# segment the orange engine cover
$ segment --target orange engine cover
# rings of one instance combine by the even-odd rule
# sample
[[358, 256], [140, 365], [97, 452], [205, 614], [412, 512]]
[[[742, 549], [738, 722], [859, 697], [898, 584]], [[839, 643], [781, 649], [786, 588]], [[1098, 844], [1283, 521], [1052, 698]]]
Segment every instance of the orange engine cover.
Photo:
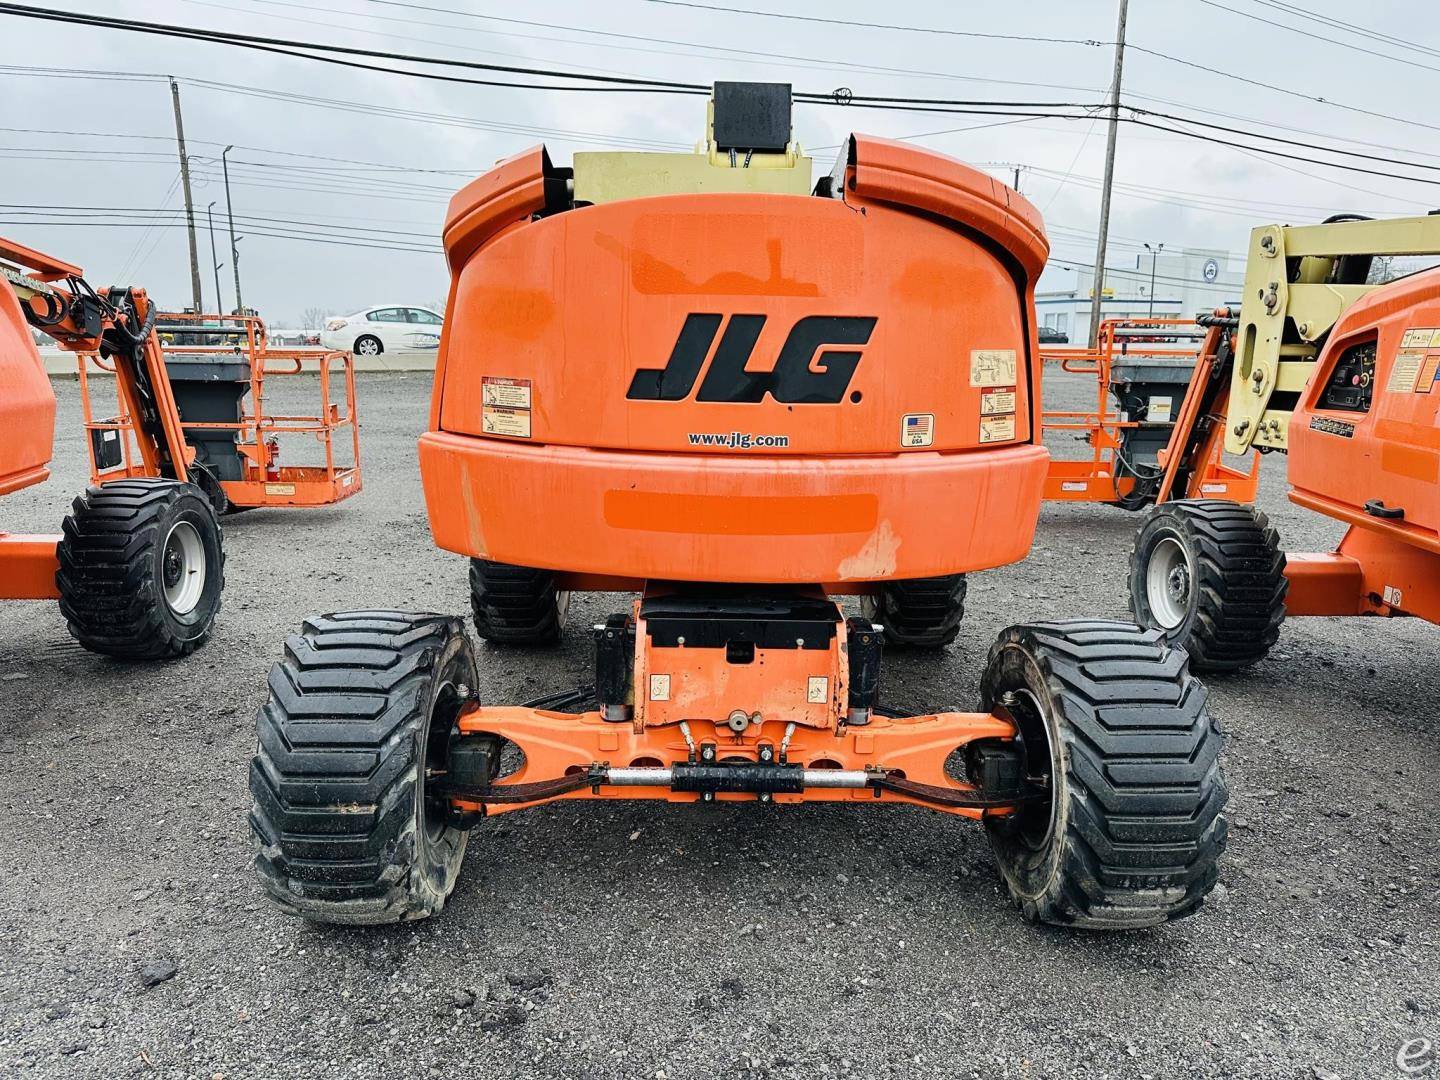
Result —
[[18, 299], [8, 283], [0, 278], [0, 495], [44, 480], [48, 475], [47, 465], [52, 458], [56, 402], [51, 386]]
[[472, 556], [588, 574], [682, 580], [833, 583], [919, 577], [998, 566], [1025, 556], [1038, 514], [1048, 455], [1035, 439], [1040, 374], [1032, 291], [1048, 251], [1038, 213], [1013, 190], [955, 161], [910, 146], [857, 136], [849, 142], [840, 197], [717, 193], [663, 196], [567, 208], [562, 181], [541, 148], [507, 161], [454, 197], [444, 236], [454, 276], [429, 430], [419, 448], [432, 530], [440, 546]]
[[1296, 501], [1339, 518], [1390, 532], [1399, 538], [1437, 547], [1440, 539], [1440, 268], [1403, 278], [1373, 291], [1354, 304], [1335, 325], [1290, 422], [1288, 472]]

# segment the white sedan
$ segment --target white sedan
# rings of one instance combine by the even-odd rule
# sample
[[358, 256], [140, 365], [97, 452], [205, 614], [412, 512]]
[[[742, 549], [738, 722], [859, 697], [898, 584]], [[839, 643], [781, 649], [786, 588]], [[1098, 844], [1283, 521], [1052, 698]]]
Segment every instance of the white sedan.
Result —
[[444, 317], [430, 309], [411, 306], [384, 306], [367, 309], [355, 314], [327, 319], [320, 343], [327, 349], [350, 351], [363, 356], [377, 356], [387, 352], [421, 352], [438, 350]]

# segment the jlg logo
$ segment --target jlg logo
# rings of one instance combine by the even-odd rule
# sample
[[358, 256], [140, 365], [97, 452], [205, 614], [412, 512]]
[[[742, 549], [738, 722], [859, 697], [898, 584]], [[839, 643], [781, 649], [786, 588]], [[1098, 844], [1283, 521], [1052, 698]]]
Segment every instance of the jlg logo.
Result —
[[[877, 321], [874, 317], [811, 316], [801, 319], [791, 330], [771, 371], [751, 371], [746, 368], [767, 317], [763, 315], [733, 315], [729, 319], [695, 400], [708, 402], [757, 403], [767, 395], [784, 404], [833, 404], [841, 401], [862, 356], [858, 350], [833, 348], [837, 346], [865, 346]], [[681, 401], [689, 396], [724, 319], [721, 314], [688, 314], [664, 369], [641, 369], [635, 373], [626, 398], [637, 400]]]

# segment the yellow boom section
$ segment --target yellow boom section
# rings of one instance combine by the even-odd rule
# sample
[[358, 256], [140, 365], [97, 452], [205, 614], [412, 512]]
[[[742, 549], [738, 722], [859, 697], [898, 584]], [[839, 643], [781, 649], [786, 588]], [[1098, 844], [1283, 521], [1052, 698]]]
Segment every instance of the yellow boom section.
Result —
[[1270, 225], [1253, 230], [1247, 258], [1245, 285], [1237, 335], [1225, 446], [1228, 453], [1242, 454], [1255, 446], [1286, 450], [1290, 412], [1288, 395], [1272, 407], [1273, 396], [1300, 392], [1307, 384], [1326, 336], [1346, 309], [1378, 285], [1364, 283], [1369, 256], [1440, 255], [1440, 215], [1379, 220], [1355, 220], [1305, 226]]

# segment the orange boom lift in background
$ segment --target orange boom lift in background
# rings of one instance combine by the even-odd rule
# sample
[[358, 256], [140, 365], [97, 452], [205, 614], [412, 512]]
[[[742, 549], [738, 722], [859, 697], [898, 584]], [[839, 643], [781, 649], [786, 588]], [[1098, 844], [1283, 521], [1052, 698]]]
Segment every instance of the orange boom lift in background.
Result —
[[1258, 487], [1259, 455], [1251, 453], [1248, 471], [1224, 462], [1223, 399], [1215, 394], [1233, 344], [1225, 319], [1207, 317], [1200, 320], [1163, 318], [1106, 320], [1100, 324], [1095, 349], [1042, 346], [1043, 359], [1067, 374], [1091, 374], [1096, 380], [1096, 407], [1083, 411], [1045, 410], [1042, 414], [1043, 432], [1072, 432], [1091, 447], [1084, 459], [1052, 458], [1045, 484], [1045, 500], [1105, 502], [1133, 512], [1172, 498], [1206, 498], [1240, 502], [1253, 501]]
[[[515, 707], [493, 703], [459, 618], [366, 610], [310, 618], [272, 671], [251, 777], [257, 870], [284, 909], [317, 920], [363, 923], [422, 917], [440, 909], [453, 888], [472, 827], [483, 817], [567, 799], [646, 799], [680, 803], [919, 805], [982, 822], [1015, 902], [1029, 918], [1099, 928], [1150, 926], [1195, 910], [1214, 883], [1225, 833], [1218, 736], [1184, 653], [1134, 625], [1097, 620], [1030, 624], [1005, 629], [989, 654], [977, 712], [895, 713], [881, 697], [882, 643], [937, 645], [954, 636], [966, 573], [1012, 563], [1028, 553], [1041, 503], [1049, 456], [1038, 441], [1041, 373], [1032, 291], [1049, 251], [1038, 212], [1012, 189], [949, 158], [900, 143], [852, 135], [830, 174], [812, 186], [810, 161], [791, 137], [788, 85], [716, 83], [707, 142], [695, 154], [577, 153], [572, 169], [554, 166], [542, 147], [507, 160], [454, 196], [443, 236], [454, 279], [420, 463], [432, 531], [439, 546], [468, 557], [476, 629], [493, 643], [540, 644], [558, 639], [571, 590], [641, 591], [594, 629], [595, 684]], [[864, 615], [846, 617], [835, 597], [859, 596]]]
[[1137, 536], [1130, 572], [1131, 607], [1138, 620], [1186, 647], [1199, 670], [1233, 670], [1265, 657], [1287, 615], [1409, 615], [1440, 623], [1440, 268], [1381, 284], [1366, 283], [1374, 256], [1440, 256], [1440, 216], [1385, 220], [1337, 220], [1310, 226], [1265, 226], [1252, 232], [1242, 311], [1230, 319], [1236, 347], [1218, 374], [1225, 384], [1220, 432], [1231, 454], [1256, 449], [1287, 454], [1291, 501], [1350, 526], [1335, 552], [1286, 555], [1265, 515], [1252, 507], [1203, 500], [1175, 502], [1152, 510]]
[[[184, 435], [195, 455], [193, 474], [222, 514], [261, 507], [327, 505], [342, 501], [362, 489], [353, 356], [345, 351], [271, 347], [264, 322], [256, 315], [236, 316], [164, 312], [157, 315], [156, 330]], [[84, 423], [88, 432], [92, 482], [152, 474], [138, 448], [140, 435], [122, 394], [114, 417], [95, 418], [93, 374], [113, 371], [113, 364], [94, 353], [77, 354]], [[316, 414], [276, 414], [267, 406], [267, 391], [284, 378], [307, 374], [316, 375], [321, 408]], [[283, 464], [281, 438], [312, 436], [322, 449], [320, 464]], [[342, 378], [343, 403], [331, 400], [335, 378]], [[348, 429], [348, 446], [337, 447], [337, 437]]]
[[0, 496], [46, 480], [53, 447], [55, 399], [29, 328], [39, 327], [67, 350], [100, 355], [114, 366], [118, 395], [133, 423], [139, 469], [122, 480], [93, 486], [76, 499], [59, 535], [26, 536], [0, 532], [0, 599], [58, 599], [72, 635], [90, 650], [130, 660], [187, 655], [211, 635], [223, 583], [223, 542], [214, 509], [199, 485], [189, 482], [195, 454], [187, 445], [154, 326], [154, 309], [143, 288], [90, 289], [79, 268], [0, 238]]

